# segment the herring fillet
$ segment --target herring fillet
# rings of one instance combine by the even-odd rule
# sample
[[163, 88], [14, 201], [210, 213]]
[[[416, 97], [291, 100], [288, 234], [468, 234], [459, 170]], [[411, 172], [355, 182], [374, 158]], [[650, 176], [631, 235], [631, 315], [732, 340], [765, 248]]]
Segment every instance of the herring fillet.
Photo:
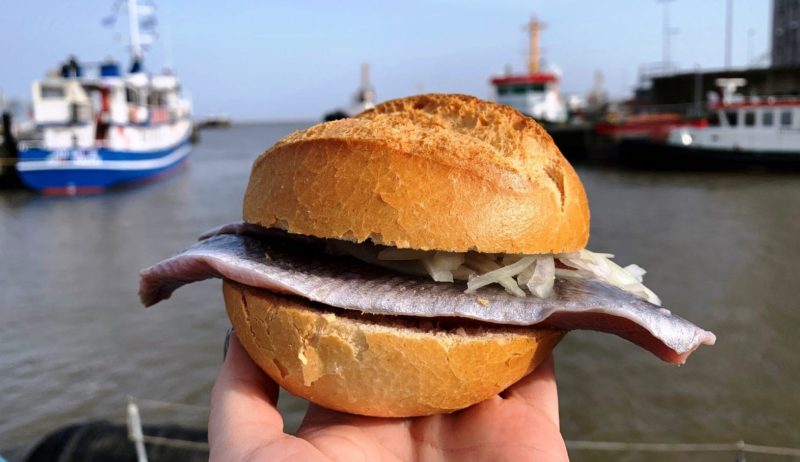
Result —
[[218, 277], [250, 286], [298, 296], [331, 306], [376, 314], [405, 315], [423, 317], [462, 317], [491, 323], [526, 326], [535, 324], [562, 329], [590, 329], [618, 335], [653, 353], [664, 361], [681, 365], [700, 344], [714, 345], [715, 336], [688, 321], [627, 292], [596, 280], [556, 278], [552, 297], [544, 298], [511, 296], [499, 287], [485, 287], [478, 293], [465, 295], [463, 284], [439, 283], [424, 278], [402, 275], [366, 264], [349, 257], [326, 255], [319, 249], [310, 251], [301, 243], [232, 234], [218, 234], [199, 242], [175, 256], [141, 271], [139, 295], [143, 305], [150, 306], [167, 298], [178, 288], [191, 282]]

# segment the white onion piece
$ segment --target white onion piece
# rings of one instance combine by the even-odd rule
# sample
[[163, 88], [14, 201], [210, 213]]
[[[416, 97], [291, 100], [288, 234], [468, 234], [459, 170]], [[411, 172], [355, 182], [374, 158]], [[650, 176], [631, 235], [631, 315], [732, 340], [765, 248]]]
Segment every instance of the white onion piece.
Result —
[[453, 276], [452, 272], [458, 268], [463, 264], [465, 258], [464, 254], [437, 251], [422, 260], [424, 266], [434, 281], [441, 282], [453, 282]]
[[[469, 269], [475, 270], [475, 276], [469, 276], [468, 283], [474, 277], [497, 270], [502, 267], [497, 262], [497, 254], [485, 254], [473, 252], [467, 252], [464, 265]], [[524, 297], [524, 293], [519, 287], [513, 277], [504, 277], [492, 282], [500, 284], [508, 292], [514, 295]], [[468, 288], [464, 293], [469, 293], [469, 283]]]
[[640, 283], [643, 282], [643, 278], [646, 272], [643, 268], [636, 264], [630, 264], [626, 266], [625, 265], [624, 270], [636, 278]]
[[555, 266], [553, 256], [543, 256], [537, 258], [535, 262], [535, 268], [531, 276], [525, 285], [532, 294], [541, 298], [545, 298], [552, 294], [555, 276]]
[[423, 264], [428, 274], [434, 281], [439, 282], [448, 282], [452, 283], [454, 280], [452, 272], [450, 271], [438, 269], [434, 267], [430, 264], [429, 260], [425, 259], [427, 260], [423, 260]]
[[[478, 276], [473, 277], [468, 281], [466, 293], [473, 293], [480, 288], [493, 283], [499, 283], [511, 294], [522, 297], [526, 296], [525, 292], [520, 289], [513, 277], [521, 272], [536, 261], [536, 256], [526, 256], [517, 261], [516, 263], [492, 270]], [[480, 266], [487, 267], [489, 263], [498, 266], [493, 262], [481, 262], [480, 260], [476, 263]]]
[[660, 306], [661, 302], [658, 296], [641, 283], [641, 277], [644, 273], [643, 269], [635, 264], [634, 274], [630, 273], [609, 259], [606, 254], [594, 253], [584, 249], [577, 253], [563, 254], [557, 256], [561, 262], [570, 267], [591, 273], [591, 277], [599, 279], [646, 299], [651, 303]]
[[453, 271], [462, 266], [465, 260], [465, 254], [463, 253], [436, 251], [432, 259], [435, 265], [440, 266], [450, 271]]
[[555, 268], [555, 276], [559, 278], [571, 278], [575, 279], [586, 278], [594, 278], [593, 274], [587, 271], [581, 270], [575, 270], [559, 268]]

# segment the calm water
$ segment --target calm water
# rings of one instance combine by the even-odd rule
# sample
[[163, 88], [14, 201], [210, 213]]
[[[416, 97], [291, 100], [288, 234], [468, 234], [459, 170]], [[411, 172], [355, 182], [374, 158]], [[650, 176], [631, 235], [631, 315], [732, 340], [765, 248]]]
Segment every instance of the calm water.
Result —
[[[673, 367], [615, 337], [587, 332], [572, 332], [556, 350], [563, 430], [567, 439], [651, 442], [733, 442], [740, 439], [759, 444], [800, 447], [800, 339], [800, 280], [797, 266], [800, 256], [800, 176], [760, 173], [700, 173], [634, 172], [586, 167], [578, 169], [589, 194], [592, 210], [591, 250], [613, 252], [622, 264], [635, 262], [650, 270], [646, 281], [672, 310], [719, 335], [718, 345], [698, 351], [685, 367]], [[189, 169], [162, 183], [100, 196], [75, 198], [43, 198], [23, 192], [0, 195], [0, 453], [15, 455], [48, 432], [70, 422], [98, 418], [122, 421], [126, 395], [205, 406], [222, 355], [222, 344], [227, 325], [217, 281], [204, 282], [178, 291], [169, 301], [146, 311], [137, 303], [137, 271], [190, 244], [200, 231], [240, 217], [240, 203], [252, 159], [277, 139], [303, 125], [240, 125], [227, 130], [204, 132]], [[145, 422], [174, 421], [191, 425], [204, 424], [204, 412], [143, 407]], [[572, 452], [573, 460], [676, 460], [677, 454], [657, 459], [648, 454]], [[303, 403], [285, 398], [282, 405], [296, 422]], [[732, 455], [693, 454], [703, 460], [733, 461]], [[748, 460], [772, 460], [765, 456], [748, 456]]]

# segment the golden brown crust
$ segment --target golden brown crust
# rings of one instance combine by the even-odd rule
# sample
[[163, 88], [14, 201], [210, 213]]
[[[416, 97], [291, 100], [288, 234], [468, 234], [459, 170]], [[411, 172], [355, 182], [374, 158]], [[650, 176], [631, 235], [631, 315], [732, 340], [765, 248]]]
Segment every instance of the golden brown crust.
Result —
[[331, 409], [357, 414], [382, 417], [407, 417], [450, 412], [467, 407], [495, 395], [523, 377], [544, 360], [563, 335], [562, 331], [544, 329], [499, 327], [440, 332], [361, 320], [354, 316], [343, 316], [317, 310], [302, 299], [288, 297], [226, 281], [223, 286], [227, 312], [239, 339], [251, 358], [272, 378], [291, 393]]
[[510, 108], [463, 95], [423, 95], [386, 102], [354, 118], [325, 123], [284, 137], [255, 161], [244, 201], [244, 221], [295, 233], [360, 242], [366, 240], [404, 248], [513, 253], [558, 253], [583, 249], [589, 236], [589, 207], [580, 179], [539, 124]]

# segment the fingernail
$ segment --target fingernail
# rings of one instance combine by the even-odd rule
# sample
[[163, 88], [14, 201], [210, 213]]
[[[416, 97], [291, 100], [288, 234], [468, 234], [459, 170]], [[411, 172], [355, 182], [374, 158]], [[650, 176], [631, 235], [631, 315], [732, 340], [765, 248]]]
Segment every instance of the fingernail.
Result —
[[233, 327], [230, 327], [227, 332], [225, 337], [223, 355], [223, 361], [226, 359], [229, 347], [231, 334], [232, 334], [234, 330]]

